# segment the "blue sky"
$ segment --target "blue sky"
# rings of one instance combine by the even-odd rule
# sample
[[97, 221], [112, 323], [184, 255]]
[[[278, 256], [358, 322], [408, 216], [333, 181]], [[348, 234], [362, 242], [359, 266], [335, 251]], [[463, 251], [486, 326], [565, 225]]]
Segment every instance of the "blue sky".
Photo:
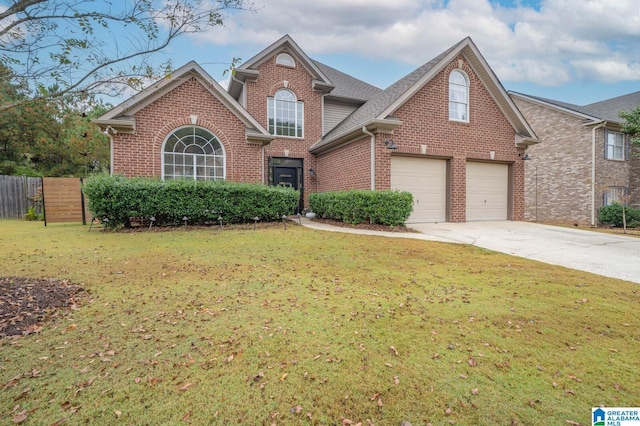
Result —
[[640, 2], [633, 0], [524, 0], [517, 1], [459, 0], [329, 0], [315, 2], [296, 0], [254, 0], [254, 12], [235, 12], [227, 16], [224, 27], [213, 29], [203, 34], [185, 36], [163, 54], [163, 59], [171, 58], [176, 68], [193, 59], [223, 85], [228, 77], [222, 75], [233, 57], [238, 57], [245, 61], [285, 34], [289, 34], [310, 57], [379, 87], [386, 87], [467, 36], [472, 38], [506, 89], [582, 105], [640, 90]]

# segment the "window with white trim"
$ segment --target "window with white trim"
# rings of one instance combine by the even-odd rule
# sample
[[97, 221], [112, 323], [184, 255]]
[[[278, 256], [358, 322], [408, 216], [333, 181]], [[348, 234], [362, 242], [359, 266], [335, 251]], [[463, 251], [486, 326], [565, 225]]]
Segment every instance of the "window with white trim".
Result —
[[605, 158], [615, 160], [627, 160], [627, 153], [626, 138], [623, 133], [610, 131], [605, 131], [606, 137], [606, 145]]
[[276, 58], [276, 64], [294, 68], [295, 66], [295, 62], [292, 56], [286, 53], [280, 53]]
[[449, 120], [468, 122], [469, 120], [469, 85], [467, 77], [461, 70], [453, 70], [449, 76]]
[[163, 145], [163, 179], [221, 180], [225, 178], [225, 155], [223, 146], [215, 135], [203, 128], [195, 126], [189, 126], [177, 129], [168, 136]]
[[273, 135], [302, 138], [304, 129], [304, 102], [298, 101], [294, 93], [286, 89], [281, 89], [276, 92], [274, 97], [268, 97], [268, 120], [269, 132]]
[[628, 193], [628, 188], [619, 186], [612, 186], [606, 188], [603, 193], [604, 201], [603, 199], [604, 206], [608, 206], [614, 204], [623, 204], [625, 195]]

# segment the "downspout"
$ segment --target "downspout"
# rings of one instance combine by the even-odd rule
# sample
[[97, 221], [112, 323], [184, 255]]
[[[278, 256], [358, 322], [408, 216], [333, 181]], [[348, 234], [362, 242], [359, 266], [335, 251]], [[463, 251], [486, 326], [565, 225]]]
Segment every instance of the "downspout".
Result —
[[591, 226], [595, 226], [595, 197], [596, 189], [595, 185], [596, 173], [596, 167], [595, 163], [596, 159], [596, 130], [604, 127], [608, 123], [603, 119], [599, 124], [592, 128], [592, 160], [591, 181], [592, 179], [591, 188]]
[[265, 145], [262, 145], [261, 150], [261, 156], [262, 180], [262, 184], [265, 184], [265, 166], [264, 162], [265, 158]]
[[375, 190], [376, 188], [375, 180], [376, 178], [375, 155], [375, 135], [366, 128], [366, 126], [362, 126], [362, 132], [370, 137], [371, 143], [371, 165], [370, 163], [371, 171], [371, 190]]
[[109, 131], [109, 129], [113, 130], [112, 126], [107, 126], [104, 132], [103, 133], [109, 137], [110, 143], [110, 176], [113, 176], [114, 172], [114, 144], [113, 137]]

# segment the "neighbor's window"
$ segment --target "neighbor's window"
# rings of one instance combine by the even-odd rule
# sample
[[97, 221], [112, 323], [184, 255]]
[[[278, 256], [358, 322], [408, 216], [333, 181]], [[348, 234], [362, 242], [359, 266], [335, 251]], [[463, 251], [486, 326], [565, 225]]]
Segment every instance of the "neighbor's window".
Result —
[[607, 187], [604, 191], [604, 206], [608, 206], [614, 204], [624, 204], [624, 196], [628, 193], [628, 189], [624, 187], [616, 186]]
[[280, 136], [297, 137], [302, 138], [304, 127], [304, 106], [303, 102], [298, 101], [294, 93], [286, 89], [282, 89], [276, 92], [275, 97], [268, 97], [268, 114], [269, 132], [274, 135]]
[[469, 120], [468, 112], [469, 108], [469, 85], [467, 77], [462, 71], [455, 70], [450, 73], [449, 80], [449, 119], [452, 120], [468, 122]]
[[217, 137], [207, 130], [200, 127], [191, 126], [178, 129], [171, 133], [164, 143], [163, 154], [163, 179], [219, 180], [225, 179], [225, 156], [224, 149]]
[[627, 158], [626, 151], [626, 139], [624, 134], [618, 132], [606, 131], [606, 147], [605, 158], [609, 159], [618, 160], [624, 160]]
[[286, 53], [280, 53], [276, 58], [276, 64], [291, 67], [295, 67], [295, 62], [293, 58], [293, 57]]

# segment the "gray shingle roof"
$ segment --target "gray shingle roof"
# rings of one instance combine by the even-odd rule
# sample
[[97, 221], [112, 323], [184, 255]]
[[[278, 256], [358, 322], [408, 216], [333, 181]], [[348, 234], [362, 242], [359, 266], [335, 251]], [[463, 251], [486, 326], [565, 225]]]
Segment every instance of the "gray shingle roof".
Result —
[[[530, 95], [523, 95], [530, 98], [539, 100], [539, 101], [592, 117], [598, 120], [605, 120], [614, 123], [621, 123], [622, 121], [618, 115], [621, 110], [630, 110], [640, 106], [640, 91], [633, 93], [601, 101], [583, 106]], [[512, 92], [517, 95], [517, 92]]]
[[382, 91], [382, 89], [346, 74], [320, 62], [313, 60], [314, 64], [322, 71], [335, 86], [335, 88], [330, 92], [329, 96], [334, 96], [344, 98], [357, 100], [363, 102], [367, 101], [376, 94]]
[[[408, 90], [454, 49], [456, 49], [463, 40], [415, 70], [386, 89], [377, 93], [362, 106], [351, 114], [330, 132], [325, 135], [324, 140], [330, 139], [334, 135], [338, 135], [355, 127], [373, 118], [387, 118], [385, 117], [378, 117], [381, 113], [402, 96]], [[322, 146], [321, 142], [315, 146]]]
[[622, 121], [618, 115], [620, 111], [624, 110], [628, 111], [640, 106], [640, 91], [590, 104], [584, 106], [584, 108], [598, 115], [598, 117], [609, 121], [621, 122]]

